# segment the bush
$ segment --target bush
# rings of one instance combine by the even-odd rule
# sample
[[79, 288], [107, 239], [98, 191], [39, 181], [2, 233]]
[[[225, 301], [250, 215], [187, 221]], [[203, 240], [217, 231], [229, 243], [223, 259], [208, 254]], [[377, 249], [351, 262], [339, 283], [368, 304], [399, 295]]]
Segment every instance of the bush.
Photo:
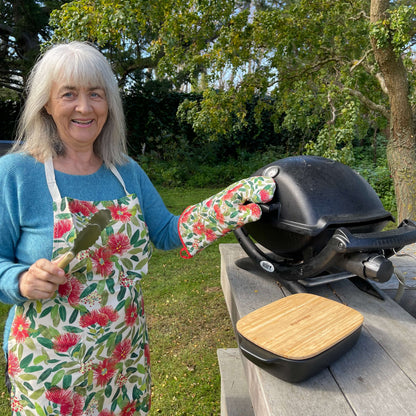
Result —
[[394, 214], [397, 212], [396, 200], [393, 181], [389, 169], [384, 145], [377, 148], [375, 153], [373, 146], [359, 147], [354, 148], [355, 156], [355, 162], [353, 168], [366, 179], [376, 192], [381, 200], [385, 209]]

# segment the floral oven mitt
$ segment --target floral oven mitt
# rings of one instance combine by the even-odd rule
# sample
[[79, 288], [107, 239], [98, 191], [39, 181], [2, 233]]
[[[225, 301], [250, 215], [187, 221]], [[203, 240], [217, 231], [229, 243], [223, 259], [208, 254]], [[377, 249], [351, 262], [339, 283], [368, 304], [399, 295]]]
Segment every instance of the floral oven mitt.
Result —
[[257, 203], [265, 203], [270, 201], [273, 197], [275, 191], [276, 185], [272, 178], [258, 176], [241, 180], [233, 184], [219, 193], [195, 205], [189, 206], [181, 215], [179, 221], [179, 233], [183, 246], [181, 250], [181, 257], [186, 258], [190, 258], [217, 239], [229, 232], [248, 223], [259, 220], [261, 216], [261, 210]]

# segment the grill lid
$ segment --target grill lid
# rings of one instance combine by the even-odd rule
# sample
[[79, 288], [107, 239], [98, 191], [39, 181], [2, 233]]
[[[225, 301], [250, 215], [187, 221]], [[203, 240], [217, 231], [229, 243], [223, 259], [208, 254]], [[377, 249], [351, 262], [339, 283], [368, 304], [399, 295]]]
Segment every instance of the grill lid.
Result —
[[310, 236], [315, 236], [330, 226], [335, 226], [393, 220], [391, 214], [385, 210], [375, 191], [362, 177], [349, 167], [339, 162], [316, 156], [295, 156], [276, 161], [258, 170], [253, 176], [262, 175], [274, 177], [277, 184], [275, 196], [270, 205], [280, 203], [280, 207], [278, 211], [265, 214], [260, 222], [293, 232]]

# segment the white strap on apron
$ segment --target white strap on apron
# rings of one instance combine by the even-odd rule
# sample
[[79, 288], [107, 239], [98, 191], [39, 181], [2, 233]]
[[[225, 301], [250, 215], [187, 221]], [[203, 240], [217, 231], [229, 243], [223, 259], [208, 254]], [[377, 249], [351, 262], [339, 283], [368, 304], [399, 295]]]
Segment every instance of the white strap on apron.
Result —
[[[53, 161], [51, 157], [44, 162], [45, 169], [45, 173], [48, 187], [53, 200], [56, 201], [62, 199], [56, 182]], [[125, 191], [126, 195], [129, 195], [125, 185], [124, 181], [115, 166], [112, 164], [109, 166], [111, 171], [119, 181]]]

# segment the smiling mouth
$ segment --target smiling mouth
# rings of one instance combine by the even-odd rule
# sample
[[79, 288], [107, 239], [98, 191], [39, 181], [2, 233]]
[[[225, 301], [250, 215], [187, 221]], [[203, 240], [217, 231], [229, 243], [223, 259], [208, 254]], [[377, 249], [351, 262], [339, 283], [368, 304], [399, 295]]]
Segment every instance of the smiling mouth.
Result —
[[93, 123], [93, 120], [84, 121], [78, 120], [74, 120], [73, 118], [72, 122], [73, 122], [80, 125], [89, 125]]

